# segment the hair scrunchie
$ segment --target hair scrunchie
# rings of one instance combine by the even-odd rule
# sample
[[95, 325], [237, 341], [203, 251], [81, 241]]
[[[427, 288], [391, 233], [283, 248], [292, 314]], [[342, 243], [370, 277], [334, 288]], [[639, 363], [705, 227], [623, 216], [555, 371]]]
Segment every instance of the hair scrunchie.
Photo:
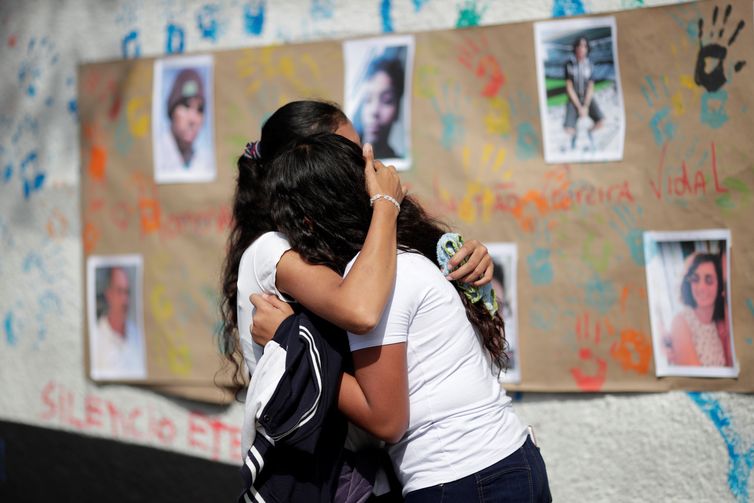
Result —
[[[495, 293], [490, 283], [477, 287], [467, 283], [458, 282], [459, 287], [467, 298], [473, 303], [481, 301], [492, 318], [498, 310], [498, 305]], [[444, 275], [448, 275], [451, 271], [449, 269], [448, 262], [463, 245], [463, 239], [458, 233], [446, 233], [438, 240], [437, 247], [437, 256], [438, 262]], [[459, 266], [466, 262], [467, 258]]]
[[252, 142], [247, 143], [242, 156], [255, 160], [259, 160], [261, 157], [260, 141]]

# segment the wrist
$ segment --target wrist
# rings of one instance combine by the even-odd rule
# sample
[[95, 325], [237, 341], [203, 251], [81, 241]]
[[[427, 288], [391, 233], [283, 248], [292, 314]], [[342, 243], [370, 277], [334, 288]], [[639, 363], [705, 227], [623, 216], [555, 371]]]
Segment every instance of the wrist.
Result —
[[374, 207], [376, 204], [381, 202], [382, 206], [387, 206], [386, 202], [389, 204], [399, 212], [400, 212], [400, 203], [393, 197], [389, 195], [383, 194], [373, 194], [370, 199], [370, 206]]

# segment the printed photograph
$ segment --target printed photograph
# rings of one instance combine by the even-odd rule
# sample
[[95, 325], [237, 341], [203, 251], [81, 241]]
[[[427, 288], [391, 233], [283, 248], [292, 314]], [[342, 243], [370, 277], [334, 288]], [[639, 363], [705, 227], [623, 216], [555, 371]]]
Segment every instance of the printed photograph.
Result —
[[213, 91], [212, 87], [213, 63], [211, 56], [197, 56], [180, 58], [158, 59], [154, 64], [152, 122], [154, 177], [156, 183], [196, 183], [212, 181], [216, 175], [213, 126]]
[[95, 380], [119, 380], [142, 379], [146, 378], [146, 362], [143, 323], [142, 275], [143, 271], [141, 255], [120, 255], [118, 256], [90, 256], [87, 260], [87, 311], [89, 338], [90, 377]]
[[414, 40], [412, 36], [394, 36], [344, 42], [345, 86], [344, 107], [363, 143], [372, 143], [376, 157], [386, 164], [392, 164], [399, 170], [409, 169], [411, 162], [411, 99]]
[[535, 23], [535, 42], [538, 90], [542, 128], [545, 162], [550, 163], [618, 161], [622, 159], [625, 133], [625, 114], [619, 72], [615, 17], [596, 18], [563, 20]]
[[517, 245], [513, 243], [487, 243], [487, 247], [494, 264], [494, 272], [492, 282], [498, 304], [498, 309], [504, 322], [506, 340], [508, 345], [509, 369], [500, 375], [500, 383], [519, 383], [521, 379], [520, 359], [518, 339], [517, 294]]
[[644, 232], [644, 245], [648, 296], [656, 370], [657, 376], [736, 377], [739, 371], [734, 346], [730, 307], [730, 230], [709, 230], [674, 232]]

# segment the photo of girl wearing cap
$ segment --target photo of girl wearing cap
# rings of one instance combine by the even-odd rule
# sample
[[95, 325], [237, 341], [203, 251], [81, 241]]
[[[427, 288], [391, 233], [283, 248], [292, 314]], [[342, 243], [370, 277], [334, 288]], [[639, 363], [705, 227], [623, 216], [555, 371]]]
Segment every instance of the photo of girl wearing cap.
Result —
[[155, 182], [160, 183], [173, 183], [206, 182], [215, 179], [215, 167], [211, 112], [212, 94], [212, 58], [206, 56], [155, 61], [154, 73], [152, 125]]

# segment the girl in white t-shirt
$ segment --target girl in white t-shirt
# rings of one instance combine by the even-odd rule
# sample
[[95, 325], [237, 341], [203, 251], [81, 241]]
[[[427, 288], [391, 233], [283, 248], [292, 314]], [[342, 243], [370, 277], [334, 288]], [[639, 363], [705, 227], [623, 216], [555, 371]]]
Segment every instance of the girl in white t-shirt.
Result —
[[[360, 258], [354, 263], [348, 279], [324, 265], [313, 265], [291, 249], [284, 235], [278, 232], [270, 213], [272, 194], [265, 189], [265, 181], [277, 154], [285, 150], [289, 142], [316, 133], [335, 133], [358, 143], [359, 139], [346, 115], [335, 104], [319, 101], [296, 101], [281, 107], [263, 124], [260, 142], [249, 144], [238, 162], [238, 178], [233, 203], [233, 220], [223, 272], [223, 284], [221, 349], [234, 369], [233, 376], [240, 392], [262, 353], [261, 346], [253, 344], [250, 331], [254, 308], [249, 299], [251, 294], [272, 294], [282, 299], [292, 298], [316, 314], [353, 333], [365, 333], [372, 329], [380, 319], [395, 279], [396, 257], [396, 227], [397, 207], [384, 196], [375, 202], [368, 231], [362, 242]], [[447, 279], [460, 279], [480, 285], [488, 283], [492, 277], [492, 262], [485, 247], [477, 241], [468, 241], [449, 264], [456, 268]], [[364, 149], [370, 161], [363, 168], [361, 179], [370, 195], [380, 194], [392, 197], [397, 203], [401, 202], [404, 193], [395, 169], [371, 160], [371, 149]], [[322, 197], [337, 197], [336, 193]]]
[[[498, 384], [497, 373], [505, 364], [503, 321], [495, 310], [491, 315], [481, 303], [472, 303], [445, 280], [433, 262], [437, 240], [446, 231], [429, 219], [409, 197], [401, 204], [397, 227], [398, 256], [395, 284], [377, 326], [361, 335], [349, 334], [355, 369], [355, 380], [342, 380], [341, 408], [354, 423], [393, 445], [388, 448], [408, 502], [439, 501], [551, 501], [544, 461], [511, 406], [510, 400]], [[270, 177], [270, 190], [276, 194], [271, 207], [276, 226], [286, 235], [291, 247], [309, 262], [323, 264], [349, 278], [363, 255], [362, 245], [372, 218], [369, 193], [364, 190], [364, 162], [357, 146], [338, 135], [323, 134], [296, 141], [274, 160]], [[284, 316], [284, 307], [273, 299], [269, 310], [279, 310]]]

